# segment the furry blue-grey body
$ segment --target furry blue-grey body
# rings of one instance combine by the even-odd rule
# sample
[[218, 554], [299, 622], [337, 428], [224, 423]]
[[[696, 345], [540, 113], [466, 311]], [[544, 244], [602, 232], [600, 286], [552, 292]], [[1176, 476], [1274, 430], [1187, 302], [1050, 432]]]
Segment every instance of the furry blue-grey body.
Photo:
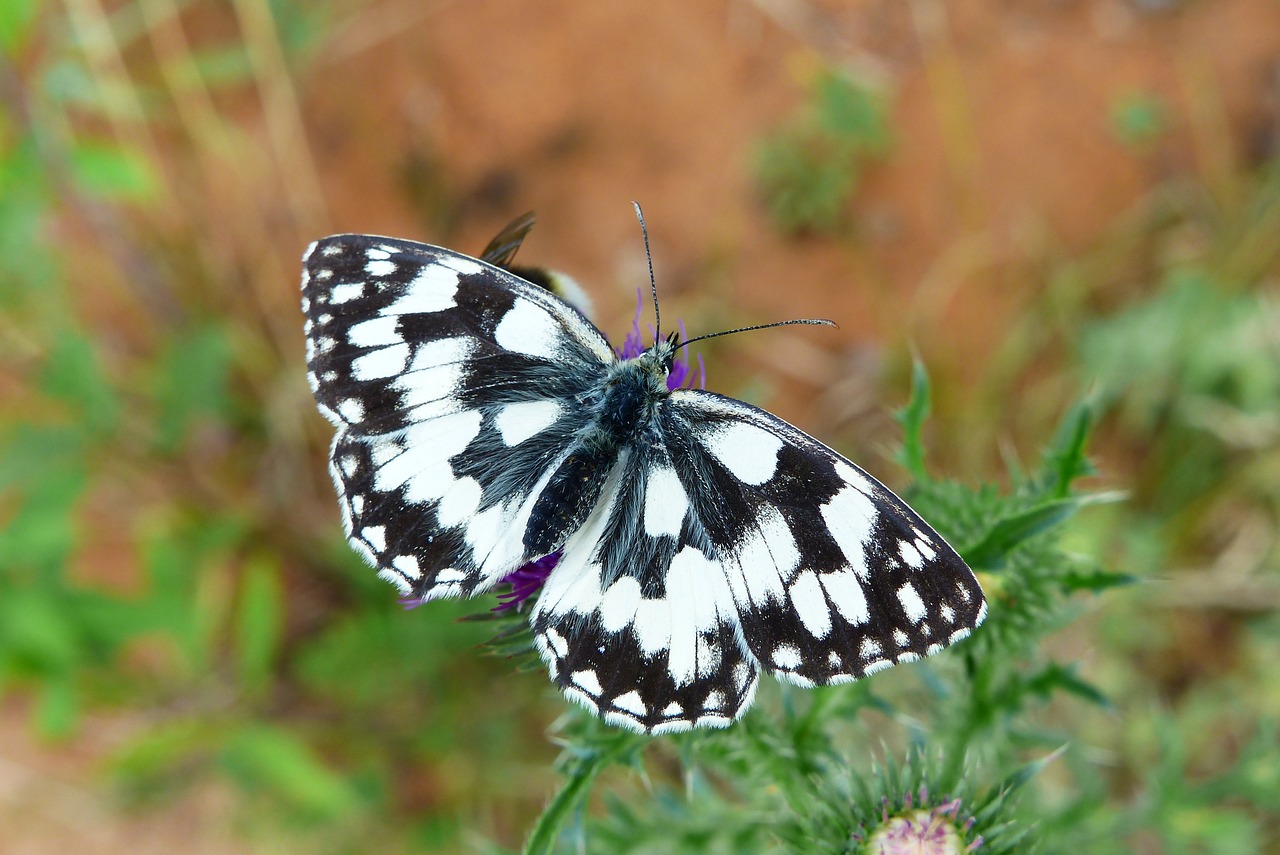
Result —
[[561, 555], [530, 615], [538, 647], [560, 689], [613, 723], [653, 733], [729, 723], [750, 705], [760, 669], [805, 686], [845, 681], [936, 651], [968, 634], [986, 612], [975, 577], [945, 541], [892, 493], [834, 451], [761, 409], [710, 392], [666, 388], [676, 341], [662, 340], [636, 358], [620, 360], [597, 329], [570, 305], [505, 269], [437, 247], [366, 235], [339, 235], [313, 244], [305, 257], [303, 288], [310, 379], [320, 409], [337, 427], [331, 462], [350, 542], [387, 578], [415, 599], [478, 595], [527, 563], [556, 552]]

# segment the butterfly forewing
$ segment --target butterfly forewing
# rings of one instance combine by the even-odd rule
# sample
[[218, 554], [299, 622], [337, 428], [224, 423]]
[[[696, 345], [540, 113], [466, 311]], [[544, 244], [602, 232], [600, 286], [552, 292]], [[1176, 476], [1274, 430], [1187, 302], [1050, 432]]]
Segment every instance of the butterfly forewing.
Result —
[[680, 390], [667, 399], [662, 418], [676, 464], [726, 574], [739, 613], [743, 641], [764, 669], [801, 686], [849, 681], [892, 664], [930, 654], [965, 636], [984, 616], [986, 603], [971, 571], [945, 540], [887, 488], [841, 455], [769, 413], [736, 400], [696, 390]]
[[[588, 417], [580, 400], [615, 357], [602, 336], [580, 315], [547, 292], [491, 265], [442, 249], [405, 241], [346, 234], [314, 243], [305, 257], [303, 291], [307, 325], [309, 376], [321, 411], [338, 427], [330, 462], [352, 544], [405, 592], [421, 598], [469, 594], [487, 587], [537, 555], [526, 552], [523, 533], [540, 490]], [[550, 532], [547, 541], [561, 542], [568, 533]]]

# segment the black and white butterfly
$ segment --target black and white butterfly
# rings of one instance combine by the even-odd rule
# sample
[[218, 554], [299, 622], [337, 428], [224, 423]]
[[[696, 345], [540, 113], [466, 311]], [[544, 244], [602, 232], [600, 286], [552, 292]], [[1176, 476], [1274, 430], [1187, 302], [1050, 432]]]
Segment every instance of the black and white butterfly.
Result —
[[509, 265], [533, 219], [527, 216], [508, 227], [478, 259], [436, 246], [370, 235], [335, 235], [311, 244], [304, 256], [302, 287], [310, 382], [321, 412], [337, 427], [330, 464], [351, 545], [409, 598], [419, 601], [481, 594], [535, 559], [560, 555], [530, 613], [537, 647], [563, 693], [612, 723], [651, 734], [730, 724], [751, 705], [761, 669], [802, 687], [845, 682], [937, 651], [969, 634], [987, 610], [977, 579], [956, 552], [901, 499], [844, 457], [782, 420], [746, 403], [702, 390], [667, 387], [680, 340], [674, 332], [633, 358], [622, 359], [585, 315], [541, 285], [541, 272]]

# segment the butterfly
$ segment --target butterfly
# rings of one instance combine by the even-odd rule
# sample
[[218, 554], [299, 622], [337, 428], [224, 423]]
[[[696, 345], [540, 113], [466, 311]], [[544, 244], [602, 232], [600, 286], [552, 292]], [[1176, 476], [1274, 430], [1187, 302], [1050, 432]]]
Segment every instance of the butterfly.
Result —
[[534, 221], [529, 214], [508, 226], [478, 258], [407, 240], [357, 234], [327, 236], [306, 249], [302, 285], [309, 380], [321, 413], [336, 427], [330, 463], [349, 543], [412, 602], [484, 594], [523, 566], [558, 556], [529, 614], [536, 647], [557, 687], [611, 724], [653, 734], [729, 725], [751, 705], [761, 671], [805, 687], [846, 682], [937, 651], [967, 636], [985, 618], [986, 602], [972, 571], [946, 541], [890, 490], [837, 452], [765, 410], [723, 395], [667, 384], [683, 341], [673, 332], [632, 357], [623, 359], [585, 315], [547, 287], [564, 282], [537, 268], [514, 267], [512, 260]]

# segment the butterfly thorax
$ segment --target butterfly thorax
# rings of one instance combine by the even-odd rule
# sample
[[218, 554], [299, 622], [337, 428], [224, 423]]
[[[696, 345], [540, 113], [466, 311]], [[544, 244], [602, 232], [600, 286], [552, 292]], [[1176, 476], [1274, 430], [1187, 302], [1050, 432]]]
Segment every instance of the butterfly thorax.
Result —
[[647, 457], [653, 447], [662, 441], [659, 419], [660, 404], [671, 394], [667, 384], [675, 349], [673, 340], [662, 340], [638, 356], [613, 363], [588, 403], [592, 417], [556, 470], [535, 505], [525, 539], [525, 547], [533, 554], [548, 554], [559, 548], [570, 533], [580, 527], [597, 502], [609, 473], [625, 454]]

